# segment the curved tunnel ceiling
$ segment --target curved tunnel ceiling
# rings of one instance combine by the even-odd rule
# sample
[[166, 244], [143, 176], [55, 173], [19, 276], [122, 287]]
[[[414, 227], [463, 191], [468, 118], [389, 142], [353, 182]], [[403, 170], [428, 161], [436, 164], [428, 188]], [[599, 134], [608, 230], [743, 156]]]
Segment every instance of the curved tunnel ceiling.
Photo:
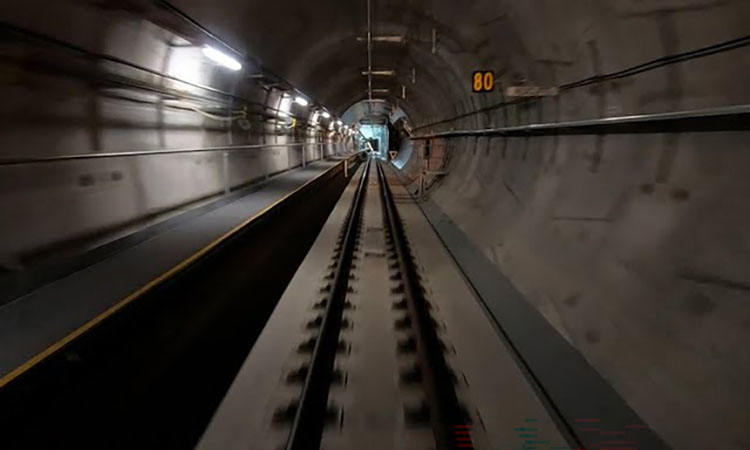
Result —
[[[401, 85], [406, 86], [407, 96], [398, 102], [416, 123], [437, 119], [473, 108], [476, 100], [467, 88], [471, 71], [480, 68], [489, 68], [506, 77], [527, 77], [524, 59], [523, 39], [516, 32], [516, 14], [537, 14], [518, 2], [500, 3], [493, 1], [457, 2], [413, 1], [409, 2], [373, 1], [373, 35], [406, 35], [406, 44], [374, 43], [373, 68], [395, 70], [396, 77], [374, 77], [374, 88], [391, 90], [387, 95], [377, 95], [394, 103], [401, 95]], [[366, 44], [356, 39], [366, 35], [366, 1], [307, 2], [290, 9], [286, 4], [274, 2], [225, 0], [208, 3], [195, 0], [181, 0], [174, 3], [210, 29], [215, 30], [228, 42], [244, 50], [341, 113], [352, 104], [366, 97], [367, 80], [361, 73], [367, 66]], [[437, 37], [436, 54], [431, 53], [433, 28]], [[499, 99], [486, 96], [481, 99], [488, 104]], [[559, 51], [560, 39], [554, 36], [554, 47]], [[416, 83], [412, 83], [412, 68], [416, 69]], [[536, 33], [532, 32], [528, 37], [534, 42]], [[544, 13], [555, 16], [555, 10]], [[545, 26], [545, 35], [552, 36]]]
[[[735, 38], [744, 31], [742, 17], [750, 15], [748, 1], [708, 2], [701, 0], [659, 0], [639, 2], [617, 0], [556, 2], [545, 0], [482, 0], [445, 2], [425, 0], [373, 0], [373, 35], [406, 35], [406, 44], [374, 43], [373, 68], [396, 70], [396, 78], [375, 78], [373, 87], [390, 89], [389, 94], [377, 96], [395, 103], [401, 94], [401, 85], [406, 86], [407, 97], [398, 101], [416, 127], [502, 102], [502, 92], [480, 95], [472, 94], [469, 88], [472, 70], [493, 69], [500, 84], [528, 83], [543, 86], [553, 86], [636, 65], [645, 61]], [[356, 39], [367, 35], [367, 2], [344, 0], [320, 2], [297, 2], [293, 6], [282, 2], [223, 0], [208, 2], [197, 0], [175, 0], [175, 4], [228, 42], [255, 57], [341, 114], [351, 105], [366, 97], [367, 80], [361, 73], [367, 66], [366, 44]], [[702, 33], [691, 33], [678, 27], [677, 20], [704, 24]], [[480, 126], [493, 118], [476, 115], [466, 125]], [[416, 84], [411, 83], [412, 68], [416, 69]], [[433, 29], [437, 38], [433, 55]], [[743, 9], [747, 14], [727, 14]]]

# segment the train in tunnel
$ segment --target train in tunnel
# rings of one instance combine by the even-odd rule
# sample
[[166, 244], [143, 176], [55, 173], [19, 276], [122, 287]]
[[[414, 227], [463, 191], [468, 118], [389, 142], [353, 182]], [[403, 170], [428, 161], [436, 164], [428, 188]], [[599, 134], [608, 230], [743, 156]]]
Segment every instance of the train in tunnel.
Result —
[[382, 449], [579, 450], [750, 450], [750, 25], [748, 0], [334, 0], [274, 2], [264, 0], [2, 0], [0, 19], [0, 449], [66, 448], [252, 450]]

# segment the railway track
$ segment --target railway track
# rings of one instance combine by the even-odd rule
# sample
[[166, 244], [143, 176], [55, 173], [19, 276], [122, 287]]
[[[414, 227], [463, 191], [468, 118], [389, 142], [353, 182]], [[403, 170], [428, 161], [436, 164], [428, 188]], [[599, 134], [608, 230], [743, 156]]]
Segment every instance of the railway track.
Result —
[[285, 450], [298, 450], [318, 448], [321, 440], [326, 419], [329, 390], [334, 378], [336, 354], [339, 350], [339, 339], [343, 323], [343, 314], [346, 302], [350, 276], [354, 254], [360, 235], [363, 209], [368, 183], [370, 165], [373, 161], [368, 159], [351, 208], [345, 222], [341, 237], [335, 250], [337, 257], [333, 271], [333, 279], [329, 293], [324, 300], [326, 308], [321, 317], [320, 331], [316, 339], [314, 348], [287, 444]]
[[[101, 447], [218, 450], [341, 450], [372, 448], [400, 450], [487, 449], [538, 442], [562, 442], [559, 433], [481, 309], [404, 186], [387, 171], [387, 163], [368, 158], [362, 165], [341, 165], [270, 210], [190, 264], [146, 290], [116, 312], [85, 330], [5, 384], [0, 391], [0, 421], [3, 425], [2, 448]], [[516, 432], [531, 425], [543, 429], [538, 440]]]
[[378, 172], [384, 215], [385, 233], [392, 257], [397, 261], [395, 277], [401, 283], [397, 289], [403, 291], [403, 299], [399, 304], [403, 304], [408, 314], [403, 320], [411, 323], [412, 330], [406, 341], [410, 346], [413, 341], [419, 366], [412, 376], [420, 380], [423, 385], [425, 397], [424, 409], [428, 412], [429, 418], [437, 449], [473, 448], [470, 435], [467, 429], [471, 428], [468, 414], [458, 400], [454, 386], [457, 377], [448, 366], [444, 354], [446, 347], [437, 334], [437, 322], [430, 314], [430, 304], [426, 300], [408, 240], [384, 171], [382, 164], [378, 164]]
[[361, 155], [342, 162], [257, 215], [206, 249], [103, 313], [0, 381], [0, 449], [58, 448], [185, 449], [193, 448], [284, 291], [350, 179]]
[[[544, 402], [537, 388], [521, 366], [513, 348], [496, 327], [430, 223], [389, 164], [372, 158], [357, 172], [334, 209], [237, 376], [200, 441], [197, 450], [345, 450], [367, 448], [402, 450], [433, 450], [521, 448], [544, 450], [581, 448], [576, 438], [569, 437], [554, 408]], [[587, 439], [604, 447], [610, 441], [597, 435]], [[578, 432], [591, 433], [591, 427]]]
[[[420, 279], [398, 211], [381, 163], [370, 159], [365, 167], [334, 251], [335, 262], [332, 266], [330, 289], [321, 301], [326, 309], [315, 319], [320, 325], [311, 358], [301, 371], [306, 374], [299, 399], [286, 408], [282, 408], [282, 414], [295, 413], [284, 449], [289, 450], [317, 450], [321, 445], [327, 424], [336, 408], [328, 401], [333, 384], [339, 384], [343, 373], [336, 365], [337, 357], [347, 345], [340, 338], [350, 323], [344, 316], [349, 294], [354, 292], [352, 280], [357, 258], [355, 254], [362, 242], [363, 216], [371, 176], [375, 177], [381, 209], [382, 227], [370, 227], [368, 231], [382, 232], [390, 276], [380, 281], [384, 284], [395, 283], [390, 292], [396, 297], [391, 306], [397, 315], [394, 328], [399, 337], [395, 352], [413, 355], [414, 363], [395, 375], [405, 386], [421, 385], [422, 399], [411, 405], [403, 406], [404, 421], [412, 425], [431, 427], [435, 449], [473, 448], [468, 416], [458, 399], [455, 389], [456, 376], [449, 368], [444, 355], [446, 347], [438, 335], [438, 323], [431, 315], [431, 308], [423, 293]], [[340, 427], [346, 426], [343, 412], [339, 412]]]

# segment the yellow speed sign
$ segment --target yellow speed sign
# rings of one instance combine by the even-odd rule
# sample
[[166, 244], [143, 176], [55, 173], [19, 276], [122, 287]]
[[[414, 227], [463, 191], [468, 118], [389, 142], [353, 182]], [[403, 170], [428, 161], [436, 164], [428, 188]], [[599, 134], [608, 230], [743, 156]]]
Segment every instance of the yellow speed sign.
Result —
[[493, 71], [474, 71], [472, 75], [472, 90], [477, 93], [482, 92], [493, 92], [495, 85], [495, 77]]

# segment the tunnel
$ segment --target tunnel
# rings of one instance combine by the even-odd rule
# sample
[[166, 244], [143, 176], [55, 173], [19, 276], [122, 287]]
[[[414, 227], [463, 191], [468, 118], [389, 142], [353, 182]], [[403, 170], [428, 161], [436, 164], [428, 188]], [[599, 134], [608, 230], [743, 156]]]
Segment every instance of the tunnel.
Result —
[[0, 20], [0, 448], [320, 449], [651, 450], [750, 450], [750, 3], [746, 0], [293, 0], [4, 0]]

